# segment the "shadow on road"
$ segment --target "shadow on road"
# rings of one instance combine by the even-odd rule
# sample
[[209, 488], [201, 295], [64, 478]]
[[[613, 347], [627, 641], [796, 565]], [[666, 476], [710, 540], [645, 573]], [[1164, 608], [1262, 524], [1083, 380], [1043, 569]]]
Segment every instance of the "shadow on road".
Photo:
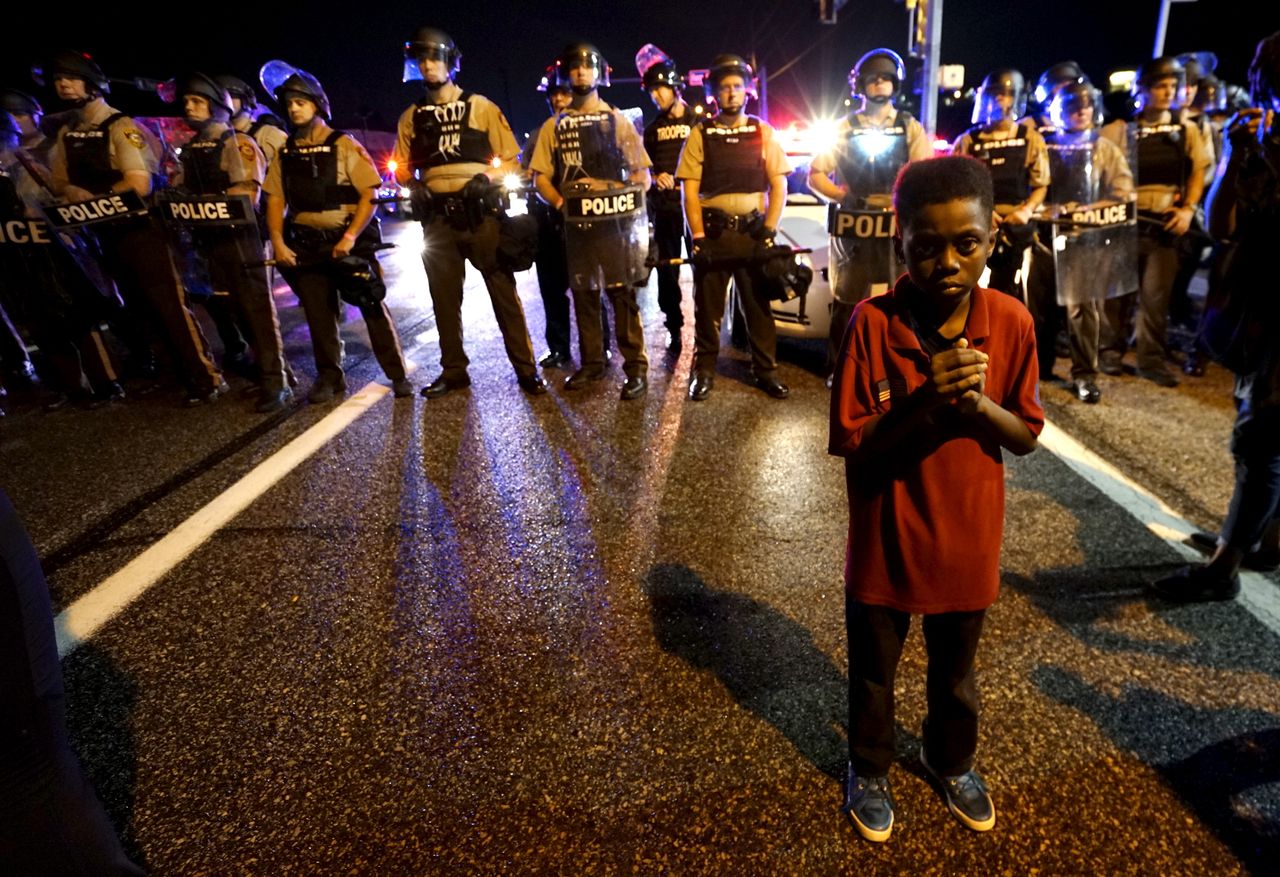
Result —
[[[1271, 873], [1280, 850], [1280, 822], [1249, 798], [1253, 792], [1280, 781], [1280, 732], [1274, 715], [1246, 709], [1201, 709], [1148, 688], [1129, 688], [1114, 698], [1060, 667], [1042, 666], [1032, 673], [1032, 680], [1046, 695], [1091, 717], [1116, 743], [1152, 766], [1222, 841], [1228, 845], [1253, 874]], [[1184, 751], [1190, 734], [1215, 741], [1178, 759], [1172, 752]]]
[[779, 730], [811, 764], [836, 780], [843, 777], [846, 759], [847, 683], [845, 676], [815, 644], [809, 630], [765, 604], [736, 593], [711, 589], [691, 568], [677, 564], [659, 564], [648, 570], [643, 583], [650, 602], [652, 623], [659, 646], [695, 667], [712, 671], [738, 703]]

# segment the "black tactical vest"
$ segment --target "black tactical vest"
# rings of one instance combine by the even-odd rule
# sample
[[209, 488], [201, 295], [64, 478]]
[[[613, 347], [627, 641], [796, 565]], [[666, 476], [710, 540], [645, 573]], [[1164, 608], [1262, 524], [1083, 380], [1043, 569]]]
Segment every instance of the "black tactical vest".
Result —
[[464, 91], [457, 100], [441, 104], [430, 103], [425, 97], [417, 103], [412, 120], [414, 133], [410, 146], [410, 158], [413, 169], [424, 169], [458, 163], [471, 163], [488, 164], [494, 153], [487, 133], [470, 126], [470, 117], [472, 109], [471, 95]]
[[229, 128], [216, 138], [210, 139], [197, 137], [187, 143], [182, 150], [183, 186], [190, 194], [222, 194], [231, 186], [230, 174], [221, 168], [221, 160], [227, 140], [235, 135], [234, 130]]
[[1130, 137], [1136, 141], [1136, 185], [1163, 185], [1181, 188], [1185, 185], [1188, 167], [1184, 127], [1179, 122], [1147, 126], [1130, 123]]
[[335, 129], [321, 145], [299, 145], [294, 133], [278, 152], [286, 201], [293, 212], [318, 212], [340, 209], [344, 206], [359, 203], [359, 192], [350, 184], [338, 185], [338, 140], [346, 133]]
[[996, 204], [1019, 204], [1026, 200], [1029, 190], [1026, 162], [1028, 147], [1028, 126], [1020, 123], [1013, 137], [994, 140], [978, 139], [979, 126], [970, 129], [972, 155], [986, 164], [991, 174]]
[[644, 145], [653, 165], [652, 172], [675, 174], [678, 164], [681, 151], [691, 131], [692, 112], [687, 109], [685, 115], [677, 119], [664, 113], [647, 126], [644, 133]]
[[702, 125], [704, 153], [704, 164], [699, 194], [708, 197], [729, 193], [760, 193], [768, 190], [769, 186], [765, 165], [762, 121], [757, 117], [747, 116], [746, 124], [735, 127], [726, 127], [715, 124], [715, 120], [709, 120]]
[[628, 168], [619, 143], [616, 126], [617, 118], [612, 109], [590, 112], [565, 112], [556, 118], [555, 177], [560, 187], [577, 179], [586, 178], [621, 181], [625, 178]]
[[[889, 126], [882, 128], [860, 124], [855, 113], [850, 115], [849, 122], [852, 127], [846, 140], [836, 150], [837, 167], [841, 178], [848, 188], [850, 201], [860, 202], [873, 195], [890, 195], [898, 173], [909, 159], [907, 136], [908, 124], [912, 118], [909, 113], [898, 111]], [[887, 143], [880, 138], [889, 138]]]
[[95, 194], [103, 194], [109, 191], [113, 185], [123, 179], [123, 174], [111, 166], [109, 130], [113, 123], [126, 116], [122, 113], [115, 113], [94, 128], [84, 131], [76, 131], [69, 128], [62, 134], [69, 183]]
[[1093, 160], [1098, 134], [1093, 131], [1082, 134], [1053, 129], [1045, 137], [1050, 166], [1050, 180], [1048, 200], [1051, 204], [1090, 203], [1099, 200], [1100, 186]]

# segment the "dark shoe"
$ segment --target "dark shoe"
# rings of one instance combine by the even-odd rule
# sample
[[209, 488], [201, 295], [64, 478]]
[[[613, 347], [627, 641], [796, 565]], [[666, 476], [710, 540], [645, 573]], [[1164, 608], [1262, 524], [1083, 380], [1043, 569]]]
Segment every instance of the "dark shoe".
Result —
[[1059, 377], [1053, 372], [1052, 368], [1045, 369], [1043, 368], [1039, 370], [1039, 381], [1042, 383], [1055, 383], [1059, 381]]
[[255, 405], [254, 412], [263, 414], [277, 412], [289, 406], [294, 397], [293, 391], [287, 387], [274, 391], [263, 391], [259, 402]]
[[755, 380], [755, 386], [761, 389], [770, 396], [776, 399], [784, 399], [788, 398], [790, 392], [788, 387], [775, 377], [762, 378], [758, 377]]
[[1101, 395], [1100, 389], [1092, 379], [1086, 378], [1075, 378], [1073, 382], [1075, 394], [1079, 400], [1088, 404], [1095, 404], [1100, 401]]
[[1122, 359], [1121, 355], [1114, 351], [1102, 351], [1099, 357], [1099, 370], [1104, 374], [1110, 376], [1119, 376], [1123, 374]]
[[222, 371], [251, 380], [258, 378], [258, 369], [249, 353], [246, 351], [235, 354], [223, 356]]
[[583, 388], [589, 384], [598, 382], [604, 377], [604, 373], [603, 369], [580, 369], [564, 381], [564, 389], [572, 391]]
[[536, 374], [518, 377], [518, 384], [523, 391], [527, 394], [533, 396], [541, 395], [547, 393], [548, 387], [546, 381], [540, 376]]
[[1148, 587], [1157, 596], [1170, 602], [1183, 603], [1221, 601], [1233, 599], [1240, 592], [1240, 580], [1237, 574], [1225, 579], [1207, 566], [1183, 567], [1173, 575], [1157, 580]]
[[945, 776], [939, 774], [927, 763], [922, 745], [920, 760], [927, 773], [936, 781], [944, 793], [949, 810], [965, 826], [975, 831], [984, 832], [994, 827], [996, 818], [994, 806], [982, 777], [972, 769], [959, 775]]
[[228, 392], [230, 388], [225, 381], [220, 381], [213, 389], [206, 392], [196, 391], [194, 390], [189, 392], [184, 402], [185, 407], [196, 407], [214, 403], [220, 397]]
[[1218, 545], [1218, 535], [1202, 531], [1195, 531], [1187, 538], [1187, 543], [1198, 550], [1211, 555], [1216, 552]]
[[1195, 352], [1188, 354], [1182, 365], [1183, 374], [1194, 377], [1201, 377], [1205, 375], [1206, 371], [1206, 364], [1203, 358], [1198, 354]]
[[344, 395], [348, 389], [344, 378], [340, 378], [335, 381], [331, 380], [318, 380], [313, 386], [308, 395], [308, 402], [318, 404], [330, 402], [337, 396]]
[[845, 787], [845, 799], [842, 809], [849, 817], [862, 837], [872, 842], [884, 842], [889, 838], [894, 823], [893, 804], [888, 777], [861, 777], [856, 774], [851, 764], [847, 768]]
[[714, 384], [714, 374], [707, 372], [695, 372], [688, 389], [688, 398], [693, 401], [703, 401], [709, 396]]
[[448, 378], [443, 375], [421, 389], [420, 394], [426, 398], [438, 398], [452, 391], [469, 387], [471, 383], [469, 376], [465, 375], [458, 378]]
[[544, 369], [555, 369], [564, 368], [571, 364], [571, 358], [568, 353], [564, 353], [555, 351], [551, 351], [539, 361], [539, 366]]
[[[1280, 568], [1280, 552], [1267, 549], [1259, 549], [1246, 552], [1242, 561], [1242, 567], [1249, 570], [1261, 572], [1273, 572]], [[1218, 545], [1218, 535], [1202, 531], [1195, 531], [1188, 538], [1186, 543], [1210, 556], [1217, 552]]]
[[1137, 376], [1150, 381], [1163, 388], [1172, 388], [1178, 386], [1180, 380], [1166, 367], [1161, 365], [1154, 368], [1145, 368], [1139, 367], [1136, 371]]
[[94, 398], [103, 403], [108, 403], [122, 401], [126, 398], [126, 393], [122, 386], [116, 381], [110, 381], [95, 391]]
[[627, 377], [621, 391], [620, 398], [625, 401], [636, 399], [644, 395], [647, 391], [647, 379], [643, 376]]
[[683, 340], [682, 342], [681, 327], [667, 329], [667, 350], [678, 350], [682, 348]]
[[412, 383], [406, 378], [392, 381], [391, 387], [394, 398], [406, 398], [411, 397], [414, 393], [414, 388]]
[[63, 393], [56, 393], [45, 399], [42, 408], [47, 413], [53, 413], [61, 410], [72, 404], [73, 400], [70, 395]]

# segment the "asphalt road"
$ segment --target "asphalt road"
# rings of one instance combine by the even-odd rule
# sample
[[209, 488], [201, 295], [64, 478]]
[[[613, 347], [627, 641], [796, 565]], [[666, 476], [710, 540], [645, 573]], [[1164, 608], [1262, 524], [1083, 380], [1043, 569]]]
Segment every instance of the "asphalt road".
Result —
[[[0, 426], [0, 476], [43, 556], [58, 612], [73, 606], [133, 561], [125, 578], [149, 586], [64, 658], [73, 740], [132, 856], [155, 874], [667, 873], [672, 874], [1268, 874], [1280, 845], [1280, 660], [1276, 632], [1240, 602], [1175, 609], [1146, 599], [1141, 585], [1185, 562], [1175, 548], [1048, 448], [1009, 461], [1003, 595], [990, 613], [979, 658], [984, 712], [978, 763], [991, 785], [1000, 821], [980, 836], [954, 822], [918, 765], [924, 670], [922, 642], [914, 629], [899, 673], [895, 835], [886, 845], [863, 843], [840, 813], [847, 699], [841, 570], [846, 518], [841, 462], [825, 454], [827, 405], [818, 343], [784, 343], [781, 375], [794, 393], [781, 403], [748, 386], [746, 353], [726, 349], [710, 400], [686, 401], [691, 325], [681, 354], [666, 350], [653, 287], [643, 294], [652, 387], [640, 402], [619, 401], [620, 365], [594, 389], [528, 398], [517, 388], [482, 287], [471, 277], [465, 311], [473, 388], [435, 400], [392, 398], [373, 386], [340, 407], [306, 405], [264, 418], [235, 394], [207, 408], [183, 410], [172, 387], [99, 410], [45, 414], [19, 403]], [[1231, 491], [1229, 378], [1218, 369], [1169, 391], [1130, 377], [1103, 379], [1103, 404], [1083, 407], [1058, 385], [1042, 388], [1050, 420], [1194, 526], [1215, 529]], [[438, 345], [411, 227], [386, 261], [394, 313], [421, 386], [437, 373]], [[159, 553], [231, 489], [255, 496], [157, 567], [136, 570], [138, 558]], [[296, 300], [278, 293], [288, 350], [306, 391], [313, 369]], [[382, 380], [358, 319], [346, 325], [352, 388]], [[543, 353], [541, 305], [531, 273], [520, 282], [536, 350]], [[281, 463], [281, 449], [349, 418], [309, 455]]]

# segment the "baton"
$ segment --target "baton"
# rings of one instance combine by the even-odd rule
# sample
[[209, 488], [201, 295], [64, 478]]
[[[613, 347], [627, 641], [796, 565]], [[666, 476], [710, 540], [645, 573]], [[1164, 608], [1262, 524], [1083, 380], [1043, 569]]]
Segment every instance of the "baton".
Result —
[[686, 265], [713, 267], [747, 264], [759, 261], [768, 261], [772, 259], [812, 253], [812, 248], [778, 248], [765, 255], [753, 255], [746, 257], [742, 257], [712, 260], [695, 258], [682, 258], [646, 261], [646, 267], [672, 267]]
[[[246, 262], [242, 267], [245, 272], [261, 268], [281, 266], [286, 267], [277, 259], [272, 258], [250, 262]], [[397, 247], [396, 243], [385, 242], [369, 247], [360, 247], [363, 252], [374, 252]], [[321, 264], [332, 259], [327, 257], [310, 260], [306, 260], [306, 264], [311, 265]], [[357, 255], [353, 249], [352, 254]]]

